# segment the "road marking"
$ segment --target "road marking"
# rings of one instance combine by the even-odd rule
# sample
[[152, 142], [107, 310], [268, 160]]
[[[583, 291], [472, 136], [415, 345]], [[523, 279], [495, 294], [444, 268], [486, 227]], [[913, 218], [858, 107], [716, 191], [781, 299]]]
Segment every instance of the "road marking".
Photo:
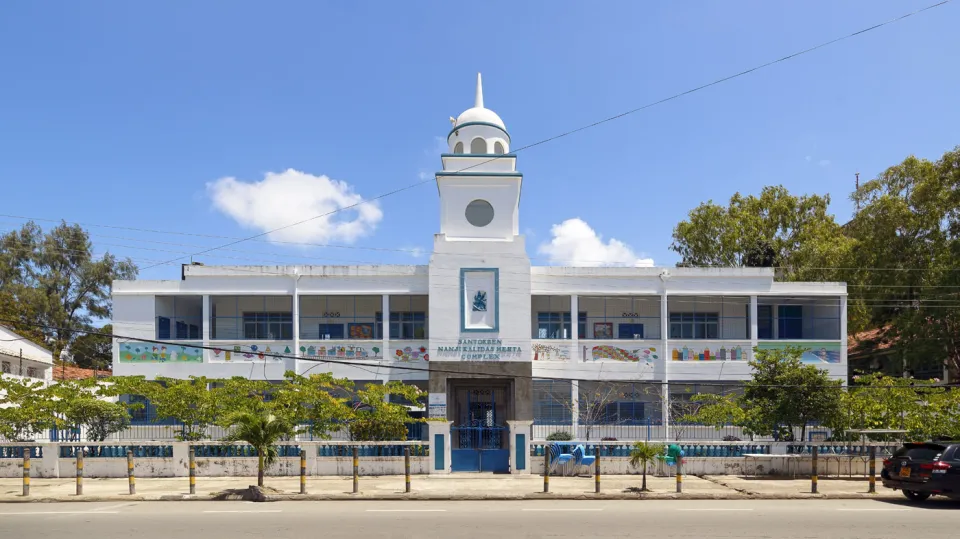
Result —
[[522, 508], [521, 511], [542, 512], [594, 512], [603, 511], [603, 508], [566, 508], [562, 509], [556, 508]]
[[282, 510], [206, 510], [202, 513], [278, 513], [282, 512]]
[[895, 511], [912, 511], [912, 509], [902, 508], [894, 508], [884, 507], [882, 508], [837, 508], [836, 511], [852, 511], [856, 512], [865, 511], [882, 511], [886, 512]]
[[446, 509], [367, 509], [366, 512], [446, 512]]
[[130, 502], [126, 503], [108, 506], [91, 510], [90, 513], [98, 513], [120, 508], [138, 505], [139, 502]]
[[117, 511], [95, 511], [97, 512], [89, 511], [38, 511], [34, 512], [6, 512], [0, 513], [0, 516], [14, 516], [37, 515], [94, 515], [117, 514]]
[[753, 508], [680, 508], [679, 511], [753, 511]]

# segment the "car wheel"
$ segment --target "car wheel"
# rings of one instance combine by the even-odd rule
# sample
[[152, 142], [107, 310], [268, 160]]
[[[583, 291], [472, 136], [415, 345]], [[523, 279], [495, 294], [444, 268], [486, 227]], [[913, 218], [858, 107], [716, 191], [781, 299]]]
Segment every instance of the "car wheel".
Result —
[[906, 490], [904, 490], [903, 493], [905, 497], [914, 502], [922, 502], [928, 499], [931, 495], [928, 493], [924, 493]]

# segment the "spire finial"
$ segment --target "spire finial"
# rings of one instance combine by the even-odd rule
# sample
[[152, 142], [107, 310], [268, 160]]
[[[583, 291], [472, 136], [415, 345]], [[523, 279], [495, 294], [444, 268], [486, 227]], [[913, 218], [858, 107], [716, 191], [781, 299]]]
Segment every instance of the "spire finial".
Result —
[[478, 71], [477, 80], [476, 92], [475, 105], [473, 105], [477, 108], [484, 108], [482, 88], [481, 74]]

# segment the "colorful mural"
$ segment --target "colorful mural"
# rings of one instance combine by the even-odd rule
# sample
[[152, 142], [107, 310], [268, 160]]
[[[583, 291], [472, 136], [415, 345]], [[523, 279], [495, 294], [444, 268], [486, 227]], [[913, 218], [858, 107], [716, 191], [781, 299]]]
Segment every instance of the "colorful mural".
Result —
[[691, 346], [686, 344], [673, 346], [670, 356], [673, 361], [748, 361], [749, 345], [712, 343], [705, 343], [703, 344]]
[[841, 343], [837, 342], [764, 342], [757, 345], [758, 350], [766, 350], [781, 349], [790, 346], [797, 347], [805, 349], [801, 358], [802, 363], [815, 364], [837, 364], [841, 363]]
[[571, 354], [571, 347], [568, 345], [561, 345], [538, 343], [534, 343], [532, 349], [534, 354], [533, 361], [566, 361], [570, 360]]
[[164, 345], [134, 341], [119, 343], [119, 361], [126, 363], [154, 363], [177, 362], [203, 362], [203, 349], [194, 346], [171, 343]]
[[292, 358], [294, 354], [291, 343], [277, 342], [268, 344], [238, 344], [234, 343], [224, 344], [218, 343], [211, 351], [210, 361], [241, 362], [255, 361], [276, 362], [284, 361], [285, 356]]
[[312, 358], [366, 359], [368, 360], [383, 359], [382, 350], [380, 346], [361, 346], [352, 344], [329, 342], [323, 342], [319, 344], [307, 344], [301, 345], [299, 349], [301, 357]]
[[640, 362], [649, 363], [660, 358], [656, 347], [651, 346], [647, 346], [639, 348], [630, 348], [626, 349], [618, 346], [608, 345], [596, 345], [591, 347], [585, 346], [582, 347], [582, 355], [583, 361], [588, 361], [609, 360], [627, 362]]
[[398, 361], [406, 362], [415, 361], [429, 361], [429, 356], [427, 348], [423, 345], [414, 345], [412, 346], [405, 346], [402, 348], [393, 348], [394, 352], [392, 358]]

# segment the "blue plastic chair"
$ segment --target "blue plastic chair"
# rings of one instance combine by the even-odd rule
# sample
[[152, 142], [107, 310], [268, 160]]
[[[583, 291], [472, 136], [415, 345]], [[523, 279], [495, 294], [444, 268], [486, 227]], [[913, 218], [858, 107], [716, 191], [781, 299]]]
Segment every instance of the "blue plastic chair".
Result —
[[575, 472], [579, 473], [581, 465], [588, 468], [594, 464], [597, 457], [586, 455], [585, 447], [581, 444], [576, 447], [573, 452], [573, 456], [575, 461], [574, 468]]
[[[554, 443], [550, 446], [551, 458], [550, 470], [552, 474], [558, 467], [562, 467], [565, 472], [568, 463], [572, 462], [574, 458], [572, 454], [566, 454], [561, 452], [560, 444]], [[567, 475], [564, 472], [563, 475]]]

